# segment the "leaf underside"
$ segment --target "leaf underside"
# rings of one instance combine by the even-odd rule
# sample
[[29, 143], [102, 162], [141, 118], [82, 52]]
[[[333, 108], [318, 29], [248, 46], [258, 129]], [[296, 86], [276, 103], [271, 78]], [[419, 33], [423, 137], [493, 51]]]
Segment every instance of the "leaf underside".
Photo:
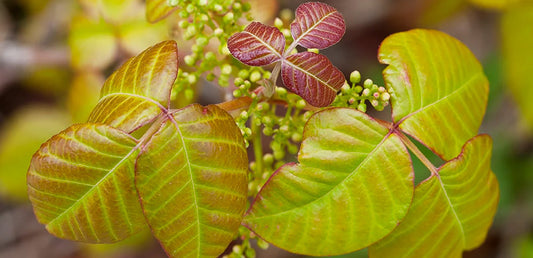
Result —
[[425, 144], [445, 160], [450, 160], [459, 154], [464, 143], [476, 135], [485, 112], [488, 95], [488, 82], [478, 61], [466, 46], [456, 39], [444, 33], [431, 30], [416, 29], [406, 32], [394, 34], [386, 38], [379, 49], [379, 59], [381, 63], [390, 65], [383, 72], [387, 88], [391, 94], [391, 103], [394, 123], [399, 124], [399, 128]]
[[170, 257], [216, 257], [223, 252], [235, 236], [245, 210], [247, 194], [247, 155], [242, 136], [232, 117], [221, 109], [213, 105], [205, 107], [195, 104], [173, 113], [173, 120], [167, 120], [144, 148], [137, 162], [136, 183], [145, 216], [154, 234]]
[[245, 217], [244, 224], [264, 239], [282, 248], [296, 253], [312, 255], [332, 255], [350, 252], [363, 248], [377, 241], [393, 230], [406, 213], [412, 199], [413, 191], [413, 173], [408, 152], [396, 135], [388, 133], [388, 129], [378, 123], [365, 114], [355, 110], [335, 108], [319, 112], [310, 119], [306, 127], [299, 157], [300, 164], [291, 164], [283, 166], [272, 176], [259, 193]]
[[490, 161], [492, 146], [492, 141], [488, 135], [478, 135], [465, 144], [463, 151], [459, 157], [445, 164], [439, 169], [438, 174], [430, 177], [416, 187], [413, 203], [406, 217], [395, 231], [381, 241], [369, 248], [369, 257], [461, 257], [463, 250], [469, 250], [477, 247], [483, 242], [496, 212], [499, 196], [498, 183], [490, 168]]
[[138, 55], [130, 59], [109, 77], [104, 84], [101, 91], [101, 97], [99, 102], [91, 114], [88, 121], [94, 123], [104, 123], [127, 132], [131, 132], [152, 120], [160, 113], [162, 109], [168, 108], [169, 102], [170, 92], [177, 75], [177, 47], [175, 41], [164, 41], [149, 48]]
[[310, 52], [302, 52], [288, 56], [282, 63], [282, 78], [283, 82], [289, 90], [299, 95], [310, 104], [317, 107], [324, 107], [329, 105], [334, 100], [339, 89], [343, 86], [345, 79], [341, 71], [333, 65], [331, 63], [328, 58], [323, 55]]
[[135, 139], [123, 132], [105, 125], [89, 124], [78, 124], [72, 126], [48, 140], [33, 156], [27, 176], [28, 194], [39, 222], [45, 224], [48, 231], [54, 235], [61, 238], [92, 243], [107, 243], [121, 240], [137, 232], [145, 226], [144, 220], [134, 186], [134, 162], [138, 153]]
[[296, 11], [295, 19], [290, 27], [292, 36], [298, 44], [307, 48], [312, 48], [323, 49], [331, 46], [341, 40], [345, 32], [345, 24], [344, 19], [340, 13], [334, 8], [326, 4], [317, 2], [311, 2], [309, 3], [305, 3], [299, 6]]
[[175, 10], [178, 8], [167, 5], [167, 0], [146, 0], [146, 17], [147, 21], [151, 23], [155, 23], [165, 18], [169, 15]]
[[265, 25], [259, 22], [252, 22], [246, 27], [244, 31], [232, 35], [227, 42], [229, 50], [234, 57], [245, 64], [253, 66], [260, 66], [267, 65], [279, 60], [282, 56], [285, 46], [285, 39], [282, 33], [275, 27]]

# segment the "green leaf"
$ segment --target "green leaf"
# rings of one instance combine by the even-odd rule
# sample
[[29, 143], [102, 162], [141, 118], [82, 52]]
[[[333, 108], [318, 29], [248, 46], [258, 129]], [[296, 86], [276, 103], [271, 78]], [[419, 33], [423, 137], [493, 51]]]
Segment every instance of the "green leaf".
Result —
[[469, 139], [476, 135], [485, 112], [488, 95], [488, 82], [478, 61], [465, 45], [456, 39], [442, 32], [427, 30], [417, 29], [406, 32], [396, 33], [386, 38], [379, 49], [379, 62], [390, 65], [383, 72], [387, 88], [391, 94], [391, 103], [393, 114], [393, 122], [399, 124], [399, 128], [425, 144], [445, 160], [453, 158], [459, 154], [464, 143]]
[[305, 128], [304, 137], [298, 159], [301, 164], [289, 164], [282, 167], [273, 175], [261, 190], [245, 217], [244, 224], [268, 242], [292, 252], [311, 255], [333, 255], [346, 253], [361, 249], [379, 240], [391, 232], [406, 214], [413, 196], [413, 174], [409, 154], [397, 135], [389, 133], [389, 129], [363, 113], [352, 109], [337, 109], [326, 109], [311, 117]]
[[175, 41], [165, 41], [148, 48], [137, 56], [130, 59], [109, 77], [104, 84], [101, 91], [101, 98], [97, 105], [89, 117], [89, 122], [106, 124], [117, 128], [127, 132], [133, 131], [151, 121], [163, 110], [167, 109], [169, 104], [170, 92], [177, 75], [177, 47]]
[[529, 77], [531, 74], [531, 67], [533, 67], [533, 51], [531, 47], [533, 44], [533, 28], [527, 24], [533, 24], [533, 3], [521, 4], [508, 9], [504, 14], [502, 18], [502, 43], [504, 59], [504, 66], [506, 77], [508, 87], [522, 114], [522, 116], [533, 130], [533, 96], [533, 82]]
[[204, 107], [194, 104], [172, 113], [172, 119], [165, 121], [144, 148], [137, 162], [136, 184], [145, 216], [154, 234], [170, 257], [216, 257], [223, 252], [236, 235], [246, 206], [247, 192], [247, 154], [242, 136], [239, 129], [230, 115], [215, 105]]
[[0, 195], [6, 199], [13, 201], [28, 202], [26, 182], [26, 172], [33, 153], [37, 150], [42, 143], [62, 129], [66, 127], [70, 122], [69, 115], [64, 111], [49, 106], [35, 105], [31, 105], [20, 109], [7, 120], [4, 121], [0, 137]]
[[168, 0], [146, 0], [146, 17], [149, 22], [154, 23], [159, 21], [163, 19], [169, 15], [175, 10], [178, 8], [167, 5]]
[[78, 241], [94, 243], [107, 243], [121, 240], [139, 231], [145, 224], [134, 186], [134, 162], [139, 152], [136, 140], [126, 133], [106, 125], [88, 124], [76, 124], [49, 139], [33, 156], [27, 175], [28, 194], [39, 222], [46, 225], [47, 230], [52, 234], [58, 237]]
[[413, 203], [407, 215], [395, 231], [378, 243], [369, 248], [369, 257], [461, 257], [463, 250], [470, 250], [480, 245], [484, 240], [496, 212], [499, 196], [498, 183], [490, 168], [492, 141], [488, 135], [479, 135], [467, 142], [461, 154], [456, 158], [443, 165], [438, 172], [417, 186], [415, 191]]

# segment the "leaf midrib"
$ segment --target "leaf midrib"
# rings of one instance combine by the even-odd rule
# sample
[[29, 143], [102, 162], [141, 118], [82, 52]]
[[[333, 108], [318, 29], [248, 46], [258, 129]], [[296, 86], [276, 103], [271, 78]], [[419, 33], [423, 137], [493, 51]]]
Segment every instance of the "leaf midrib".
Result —
[[187, 165], [191, 182], [191, 185], [193, 194], [193, 198], [195, 207], [197, 229], [198, 234], [197, 241], [197, 257], [200, 257], [201, 251], [200, 246], [201, 248], [201, 232], [199, 210], [198, 199], [196, 191], [195, 182], [193, 175], [192, 168], [186, 144], [185, 143], [184, 137], [174, 116], [170, 114], [169, 119], [172, 123], [176, 129], [176, 130], [179, 135], [179, 139], [183, 147], [184, 152]]
[[99, 188], [100, 184], [104, 182], [107, 178], [113, 175], [116, 171], [119, 168], [128, 160], [131, 155], [135, 153], [135, 151], [141, 147], [142, 143], [141, 144], [140, 142], [129, 151], [114, 167], [97, 182], [84, 194], [79, 198], [68, 208], [55, 218], [48, 223], [48, 225], [50, 225], [60, 219], [72, 210], [75, 206], [78, 207], [80, 202], [86, 198], [96, 190]]
[[[286, 59], [285, 58], [282, 62], [287, 64], [296, 69], [302, 72], [308, 76], [318, 81], [323, 85], [324, 85], [328, 88], [334, 92], [337, 92], [337, 90], [332, 86], [326, 82], [325, 82], [321, 79], [317, 77], [313, 74], [302, 68], [301, 68], [295, 64], [290, 61]], [[306, 88], [310, 87], [309, 86], [306, 82]]]
[[299, 41], [306, 36], [312, 31], [327, 18], [334, 14], [337, 11], [332, 11], [328, 13], [320, 19], [307, 30], [303, 33], [296, 39], [295, 39], [293, 44], [297, 45], [298, 43], [299, 45]]
[[243, 32], [248, 34], [252, 36], [252, 37], [256, 39], [268, 49], [272, 52], [280, 59], [282, 58], [282, 53], [280, 53], [269, 44], [254, 34], [248, 31], [243, 31]]
[[[371, 156], [373, 158], [373, 153], [377, 151], [386, 141], [388, 139], [393, 135], [392, 132], [388, 132], [383, 138], [380, 143], [377, 144], [372, 151], [368, 153], [368, 154], [365, 158], [351, 173], [338, 183], [334, 186], [327, 192], [318, 198], [317, 198], [312, 201], [299, 206], [294, 207], [290, 209], [277, 213], [273, 214], [269, 214], [262, 216], [255, 216], [250, 219], [255, 220], [271, 217], [279, 216], [297, 209], [303, 208], [314, 203], [327, 196], [335, 189], [352, 177], [357, 174], [356, 171], [369, 161]], [[303, 164], [298, 164], [299, 167]], [[251, 207], [254, 207], [252, 203]], [[247, 215], [244, 219], [246, 220]]]

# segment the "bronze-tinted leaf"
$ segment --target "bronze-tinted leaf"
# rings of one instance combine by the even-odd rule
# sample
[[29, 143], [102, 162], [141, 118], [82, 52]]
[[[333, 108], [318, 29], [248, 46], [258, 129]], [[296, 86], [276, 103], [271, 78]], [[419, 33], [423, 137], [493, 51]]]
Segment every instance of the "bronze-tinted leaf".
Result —
[[499, 196], [498, 182], [490, 167], [492, 147], [492, 141], [489, 135], [478, 135], [466, 143], [460, 156], [443, 165], [436, 174], [425, 180], [416, 187], [413, 203], [408, 213], [402, 222], [391, 234], [375, 245], [369, 248], [370, 257], [460, 257], [463, 251], [475, 248], [483, 243], [496, 212]]
[[285, 39], [282, 33], [275, 27], [268, 26], [260, 23], [261, 22], [253, 22], [247, 26], [243, 32], [233, 34], [228, 40], [228, 49], [235, 58], [248, 65], [255, 66], [261, 66], [269, 64], [279, 60], [282, 56], [285, 45]]
[[145, 226], [144, 220], [134, 186], [134, 163], [138, 153], [137, 141], [129, 135], [121, 131], [106, 125], [88, 124], [78, 124], [72, 126], [51, 138], [34, 154], [27, 175], [28, 193], [38, 220], [45, 225], [48, 231], [57, 237], [79, 241], [94, 243], [105, 243], [114, 242], [125, 238], [137, 232]]
[[306, 100], [310, 104], [317, 107], [321, 107], [328, 106], [335, 98], [338, 91], [346, 81], [341, 71], [332, 64], [326, 56], [310, 52], [302, 52], [291, 55], [282, 61], [282, 76], [283, 82], [289, 90], [297, 94]]
[[170, 92], [177, 75], [177, 47], [175, 41], [164, 41], [149, 48], [137, 56], [130, 59], [124, 64], [107, 79], [101, 90], [101, 98], [97, 105], [89, 117], [89, 122], [100, 123], [104, 123], [122, 130], [128, 132], [132, 131], [147, 123], [160, 113], [161, 109], [167, 109], [169, 104]]
[[297, 9], [295, 19], [291, 25], [291, 33], [295, 41], [302, 46], [309, 48], [316, 48], [321, 49], [326, 48], [340, 41], [344, 34], [346, 29], [344, 19], [340, 13], [334, 8], [326, 4], [318, 2], [308, 2], [300, 5]]
[[154, 234], [170, 257], [216, 257], [223, 252], [236, 235], [246, 206], [247, 190], [247, 171], [248, 161], [243, 139], [239, 129], [230, 115], [216, 106], [202, 107], [196, 103], [173, 113], [173, 119], [167, 120], [148, 142], [138, 160], [136, 174], [136, 184], [145, 216]]

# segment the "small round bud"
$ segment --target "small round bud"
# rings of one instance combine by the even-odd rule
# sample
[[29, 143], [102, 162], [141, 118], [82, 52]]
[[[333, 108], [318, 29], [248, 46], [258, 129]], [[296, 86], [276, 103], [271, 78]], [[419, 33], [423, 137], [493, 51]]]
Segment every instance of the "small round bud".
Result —
[[360, 93], [363, 91], [363, 87], [362, 87], [358, 85], [358, 87], [357, 85], [354, 89], [355, 92], [359, 94]]
[[248, 79], [249, 75], [249, 71], [247, 70], [240, 70], [238, 73], [238, 77], [244, 79]]
[[260, 80], [261, 78], [261, 72], [260, 72], [256, 70], [257, 71], [253, 71], [250, 75], [250, 81], [252, 82], [256, 82]]
[[209, 41], [207, 37], [203, 36], [199, 36], [196, 40], [196, 44], [199, 46], [203, 47], [207, 45]]
[[373, 84], [373, 81], [371, 79], [367, 79], [364, 81], [364, 85], [362, 85], [366, 88], [371, 88]]
[[241, 9], [242, 7], [241, 3], [237, 2], [236, 1], [233, 5], [233, 10], [236, 10], [237, 11]]
[[[287, 38], [292, 37], [291, 31], [288, 29], [281, 29], [281, 31], [284, 36], [285, 37]], [[292, 55], [292, 52], [291, 53]]]
[[346, 81], [341, 88], [342, 93], [347, 94], [349, 92], [350, 88], [350, 87], [347, 83]]
[[217, 36], [219, 36], [223, 34], [225, 32], [220, 28], [216, 28], [214, 31], [214, 35]]
[[362, 112], [366, 112], [366, 110], [367, 108], [365, 103], [363, 102], [362, 102], [357, 106], [357, 110], [361, 111]]
[[186, 55], [184, 58], [185, 65], [186, 63], [189, 66], [193, 66], [195, 64], [196, 60], [194, 57], [195, 56], [190, 55]]
[[284, 150], [280, 149], [278, 150], [274, 150], [273, 154], [275, 159], [278, 160], [280, 160], [284, 158], [286, 154]]
[[240, 118], [244, 120], [247, 120], [249, 116], [248, 112], [245, 110], [246, 111], [242, 111], [240, 114]]
[[197, 81], [197, 76], [194, 74], [189, 74], [191, 75], [187, 76], [187, 81], [188, 79], [189, 84], [195, 84]]
[[377, 99], [377, 97], [378, 99], [380, 95], [379, 92], [374, 92], [373, 95], [373, 97]]
[[283, 22], [280, 18], [276, 17], [274, 22], [274, 26], [278, 28], [278, 29], [283, 27]]
[[374, 99], [375, 100], [372, 100], [370, 101], [373, 107], [374, 106], [375, 107], [379, 105], [379, 101]]
[[244, 82], [245, 81], [241, 78], [238, 77], [234, 79], [234, 85], [239, 86], [243, 84]]
[[206, 75], [206, 80], [211, 81], [213, 81], [215, 79], [215, 75], [212, 73], [210, 73]]
[[213, 7], [214, 11], [218, 12], [222, 12], [223, 11], [223, 7], [219, 4], [215, 4]]
[[370, 90], [367, 88], [365, 88], [362, 93], [363, 96], [369, 96], [370, 94]]
[[390, 99], [390, 94], [388, 92], [384, 92], [381, 96], [381, 100], [385, 101], [389, 101]]
[[267, 136], [271, 136], [273, 133], [273, 132], [272, 128], [266, 127], [264, 128], [263, 129], [263, 134]]
[[195, 6], [193, 4], [189, 4], [187, 5], [185, 10], [189, 13], [194, 13], [195, 11]]
[[178, 0], [167, 0], [167, 5], [174, 7], [178, 5], [180, 1]]
[[240, 90], [234, 90], [233, 92], [233, 96], [236, 98], [238, 98], [242, 96], [242, 94]]
[[223, 16], [223, 19], [224, 23], [229, 24], [233, 23], [234, 21], [234, 13], [232, 12], [228, 12], [227, 14]]
[[382, 86], [381, 85], [378, 89], [378, 92], [383, 93], [387, 90]]
[[301, 99], [297, 101], [295, 105], [297, 109], [301, 109], [305, 108], [306, 104], [306, 102], [302, 99]]
[[276, 86], [276, 90], [275, 90], [277, 95], [280, 97], [285, 97], [287, 93], [287, 90], [285, 88], [277, 87]]
[[228, 75], [231, 74], [232, 70], [232, 69], [231, 65], [227, 64], [224, 64], [221, 68], [221, 73], [224, 74]]
[[186, 29], [189, 25], [188, 21], [184, 20], [183, 20], [179, 22], [178, 25], [180, 28]]
[[301, 142], [302, 140], [302, 134], [296, 132], [291, 135], [291, 140], [294, 142]]
[[189, 13], [185, 10], [183, 10], [179, 12], [179, 16], [182, 18], [187, 18], [189, 17]]
[[243, 250], [241, 246], [239, 245], [234, 245], [232, 249], [233, 253], [240, 254], [244, 253], [243, 252]]
[[288, 125], [284, 125], [279, 128], [279, 130], [283, 133], [288, 133], [290, 129]]
[[350, 98], [348, 101], [348, 102], [350, 105], [354, 104], [356, 100], [354, 98]]
[[263, 161], [266, 165], [270, 166], [273, 163], [274, 159], [273, 155], [269, 153], [268, 153], [263, 156]]
[[360, 72], [356, 70], [352, 72], [351, 71], [350, 78], [350, 82], [355, 83], [353, 84], [360, 82], [361, 78]]
[[318, 54], [319, 53], [319, 49], [315, 48], [310, 48], [306, 50], [309, 52], [310, 52]]

